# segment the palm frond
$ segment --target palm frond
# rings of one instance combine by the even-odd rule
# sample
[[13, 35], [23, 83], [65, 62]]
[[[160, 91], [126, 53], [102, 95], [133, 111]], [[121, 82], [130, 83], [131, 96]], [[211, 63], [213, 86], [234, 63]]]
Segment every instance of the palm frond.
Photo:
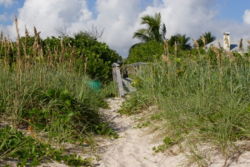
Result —
[[150, 38], [149, 33], [147, 29], [140, 29], [134, 33], [133, 38], [137, 38], [143, 41], [144, 42], [146, 42], [150, 40]]
[[160, 13], [156, 13], [154, 16], [146, 15], [141, 18], [141, 24], [148, 26], [146, 27], [148, 28], [138, 30], [134, 35], [134, 38], [138, 38], [144, 41], [154, 40], [157, 41], [163, 41], [166, 34], [166, 27], [164, 24], [164, 30], [161, 30], [161, 15]]

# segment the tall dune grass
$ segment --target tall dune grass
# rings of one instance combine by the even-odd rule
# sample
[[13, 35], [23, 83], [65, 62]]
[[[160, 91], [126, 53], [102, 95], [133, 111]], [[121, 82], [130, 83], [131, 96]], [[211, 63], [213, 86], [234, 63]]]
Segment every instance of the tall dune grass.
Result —
[[[177, 143], [186, 140], [187, 136], [191, 136], [193, 142], [206, 142], [215, 144], [220, 150], [226, 154], [229, 149], [235, 141], [242, 140], [248, 140], [250, 136], [250, 66], [249, 57], [245, 56], [234, 57], [234, 60], [223, 55], [220, 60], [216, 60], [212, 63], [208, 55], [204, 55], [204, 57], [172, 58], [172, 63], [155, 63], [144, 68], [143, 67], [136, 76], [138, 91], [133, 94], [123, 106], [123, 112], [133, 113], [139, 106], [144, 107], [150, 104], [157, 105], [161, 112], [153, 116], [166, 122], [164, 126], [168, 126], [166, 136], [171, 139], [172, 143]], [[140, 98], [141, 95], [145, 98]]]
[[[75, 155], [66, 155], [63, 149], [58, 153], [53, 151], [54, 144], [60, 144], [65, 142], [77, 144], [92, 144], [92, 136], [97, 135], [101, 135], [116, 136], [116, 133], [110, 128], [108, 123], [103, 120], [99, 111], [99, 107], [108, 107], [104, 98], [116, 95], [114, 83], [109, 83], [110, 70], [112, 62], [118, 57], [115, 52], [106, 47], [106, 44], [100, 43], [84, 33], [80, 34], [77, 39], [68, 37], [48, 38], [45, 40], [40, 39], [40, 34], [34, 27], [34, 36], [30, 36], [27, 30], [25, 37], [20, 37], [17, 20], [16, 21], [17, 41], [12, 41], [0, 34], [0, 141], [2, 141], [0, 148], [0, 164], [4, 163], [6, 159], [13, 158], [22, 166], [36, 166], [40, 164], [48, 158], [56, 160], [60, 162], [63, 161], [72, 166], [78, 166], [85, 163]], [[93, 71], [95, 72], [92, 77], [97, 73], [101, 78], [91, 78], [96, 79], [104, 78], [105, 85], [99, 90], [93, 88], [90, 83], [91, 79], [87, 75]], [[92, 50], [85, 45], [91, 43], [93, 46]], [[72, 46], [72, 42], [75, 42], [79, 48]], [[94, 61], [87, 60], [89, 55]], [[90, 165], [86, 160], [86, 166]], [[104, 50], [99, 50], [100, 46]], [[99, 58], [100, 55], [105, 57]], [[98, 54], [94, 52], [98, 50]], [[95, 69], [102, 69], [98, 71]]]
[[24, 70], [20, 73], [11, 71], [0, 70], [0, 108], [2, 120], [11, 124], [17, 128], [26, 129], [31, 128], [35, 131], [40, 131], [44, 132], [49, 136], [60, 141], [83, 137], [89, 133], [103, 134], [111, 132], [108, 127], [107, 123], [103, 122], [98, 111], [100, 107], [106, 107], [106, 103], [104, 102], [105, 94], [91, 89], [88, 85], [89, 79], [84, 75], [75, 72], [69, 71], [63, 67], [51, 68], [44, 65], [36, 65], [28, 70]]

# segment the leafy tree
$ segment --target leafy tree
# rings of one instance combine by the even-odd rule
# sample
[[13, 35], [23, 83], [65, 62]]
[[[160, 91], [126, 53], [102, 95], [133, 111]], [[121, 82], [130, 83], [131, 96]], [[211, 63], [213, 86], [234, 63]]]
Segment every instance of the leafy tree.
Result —
[[213, 33], [209, 32], [205, 32], [207, 33], [202, 34], [198, 40], [198, 43], [200, 47], [202, 47], [216, 40], [216, 37], [211, 34]]
[[190, 37], [187, 37], [186, 35], [176, 34], [178, 35], [171, 36], [171, 37], [168, 42], [171, 47], [172, 47], [176, 46], [174, 45], [177, 44], [178, 48], [185, 50], [187, 50], [191, 49], [191, 47], [189, 43]]
[[141, 24], [146, 25], [146, 28], [144, 28], [140, 29], [135, 32], [133, 37], [136, 38], [140, 39], [143, 42], [147, 42], [153, 40], [160, 42], [164, 40], [165, 39], [166, 31], [167, 33], [165, 24], [162, 24], [161, 21], [161, 14], [159, 13], [157, 13], [153, 16], [147, 15], [142, 17]]
[[[113, 50], [111, 50], [107, 44], [99, 42], [96, 38], [88, 33], [84, 32], [80, 32], [71, 37], [67, 36], [59, 37], [49, 37], [43, 41], [43, 47], [45, 52], [50, 52], [56, 49], [63, 51], [62, 55], [65, 57], [70, 56], [73, 54], [76, 61], [74, 68], [78, 71], [85, 72], [93, 79], [99, 80], [103, 82], [106, 82], [112, 79], [112, 63], [116, 62], [122, 58]], [[47, 56], [50, 53], [46, 53]]]
[[151, 62], [160, 57], [160, 56], [163, 52], [163, 42], [166, 38], [165, 37], [167, 32], [166, 25], [161, 23], [161, 14], [157, 12], [154, 16], [146, 15], [141, 18], [141, 23], [142, 25], [146, 25], [146, 28], [144, 28], [140, 29], [135, 32], [133, 37], [136, 38], [140, 39], [143, 43], [138, 43], [134, 45], [130, 48], [129, 55], [127, 61], [129, 63], [139, 62], [143, 61], [147, 62]]
[[[48, 56], [55, 61], [61, 63], [61, 62], [69, 60], [68, 58], [73, 58], [75, 62], [73, 68], [80, 72], [85, 72], [93, 79], [99, 80], [103, 82], [107, 82], [112, 79], [112, 63], [116, 62], [122, 59], [114, 50], [110, 49], [106, 43], [99, 42], [96, 37], [88, 33], [84, 32], [79, 32], [72, 37], [68, 36], [56, 37], [52, 36], [45, 39], [39, 39], [35, 36], [30, 36], [22, 37], [20, 40], [24, 47], [21, 48], [21, 55], [34, 56], [32, 57], [43, 55], [43, 58], [39, 57], [43, 60]], [[4, 53], [0, 50], [0, 54], [4, 56]], [[15, 54], [16, 50], [13, 51]]]
[[81, 32], [77, 34], [75, 34], [73, 44], [77, 49], [78, 54], [81, 58], [80, 60], [88, 61], [87, 62], [87, 72], [90, 76], [90, 77], [94, 79], [98, 79], [104, 81], [106, 81], [112, 78], [112, 63], [119, 61], [121, 58], [115, 51], [110, 49], [107, 44], [103, 43], [97, 41], [95, 37], [93, 37], [87, 33]]
[[161, 42], [153, 41], [149, 41], [144, 43], [139, 43], [132, 46], [129, 52], [129, 55], [127, 59], [127, 63], [144, 62], [152, 62], [158, 59], [159, 59], [163, 52], [163, 43]]

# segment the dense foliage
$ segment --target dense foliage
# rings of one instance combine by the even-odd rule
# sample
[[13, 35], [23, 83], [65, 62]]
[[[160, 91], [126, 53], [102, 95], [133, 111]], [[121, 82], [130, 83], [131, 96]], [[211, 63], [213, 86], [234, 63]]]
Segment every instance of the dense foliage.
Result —
[[190, 37], [188, 37], [185, 35], [178, 34], [176, 35], [171, 36], [171, 37], [168, 41], [169, 46], [174, 47], [176, 47], [181, 50], [187, 50], [191, 49], [191, 46], [189, 42], [190, 42]]
[[146, 26], [146, 28], [142, 28], [138, 30], [134, 33], [134, 38], [138, 38], [139, 39], [143, 42], [146, 42], [154, 40], [155, 41], [162, 42], [165, 38], [167, 30], [166, 29], [166, 25], [161, 23], [161, 15], [160, 13], [156, 13], [154, 16], [146, 15], [141, 18], [141, 24]]
[[171, 55], [169, 63], [156, 63], [148, 65], [139, 72], [134, 78], [140, 81], [136, 85], [138, 91], [132, 94], [124, 104], [121, 111], [124, 113], [137, 113], [140, 108], [147, 107], [147, 104], [154, 104], [159, 107], [160, 112], [153, 114], [152, 119], [161, 120], [165, 122], [167, 128], [166, 139], [172, 143], [178, 143], [183, 141], [190, 140], [192, 145], [200, 143], [205, 141], [214, 144], [227, 156], [231, 156], [233, 153], [231, 147], [234, 141], [249, 139], [250, 133], [250, 125], [249, 121], [250, 117], [250, 62], [248, 54], [243, 55], [234, 53], [228, 57], [226, 52], [215, 50], [215, 52], [211, 49], [208, 53], [200, 55], [198, 54], [188, 55], [177, 58]]
[[[55, 144], [60, 144], [65, 142], [77, 145], [86, 145], [91, 148], [93, 142], [92, 136], [99, 135], [103, 135], [116, 137], [116, 134], [106, 121], [103, 120], [99, 112], [99, 107], [107, 107], [105, 98], [115, 95], [115, 88], [112, 82], [110, 82], [112, 74], [112, 63], [117, 61], [121, 58], [116, 52], [112, 50], [104, 43], [100, 43], [93, 37], [85, 33], [81, 33], [77, 34], [73, 37], [66, 36], [60, 37], [49, 37], [45, 39], [41, 39], [35, 29], [35, 35], [30, 37], [27, 32], [25, 37], [22, 37], [15, 42], [7, 40], [2, 35], [0, 39], [0, 136], [0, 163], [12, 158], [21, 166], [36, 166], [42, 163], [48, 159], [59, 161], [74, 166], [89, 166], [89, 162], [78, 158], [74, 155], [66, 155], [64, 150], [56, 150], [52, 149]], [[93, 84], [97, 79], [103, 83], [94, 88]], [[7, 125], [13, 128], [5, 128], [1, 125]], [[49, 144], [40, 143], [40, 139]]]
[[216, 37], [211, 34], [213, 33], [209, 32], [205, 32], [207, 33], [202, 34], [198, 40], [197, 41], [199, 45], [199, 47], [203, 47], [208, 44], [216, 40]]
[[[91, 89], [90, 85], [88, 84], [89, 80], [85, 75], [73, 71], [67, 68], [64, 65], [55, 67], [47, 66], [41, 64], [37, 64], [26, 69], [22, 69], [20, 73], [16, 68], [10, 71], [9, 68], [1, 68], [0, 71], [0, 149], [0, 161], [5, 160], [11, 157], [23, 166], [29, 165], [36, 166], [48, 158], [52, 159], [76, 166], [81, 162], [85, 163], [85, 161], [78, 161], [76, 157], [64, 156], [64, 151], [60, 152], [50, 149], [54, 146], [49, 144], [43, 145], [31, 137], [37, 136], [47, 143], [59, 143], [66, 142], [76, 144], [89, 143], [90, 136], [97, 135], [103, 135], [116, 137], [116, 133], [110, 128], [109, 124], [102, 119], [99, 111], [99, 107], [108, 107], [104, 99], [108, 96], [113, 95], [112, 90], [114, 90], [112, 85], [107, 85], [107, 89], [103, 88], [100, 90]], [[20, 133], [10, 129], [4, 130], [1, 124], [6, 124], [30, 134], [30, 137], [25, 137]]]
[[83, 32], [74, 35], [74, 37], [65, 36], [59, 37], [49, 37], [45, 39], [41, 39], [38, 34], [32, 36], [26, 35], [25, 37], [21, 37], [18, 43], [12, 43], [4, 42], [4, 38], [0, 40], [2, 41], [0, 49], [0, 58], [6, 58], [11, 66], [15, 62], [18, 57], [23, 57], [27, 63], [27, 61], [34, 61], [34, 59], [40, 62], [60, 63], [64, 63], [66, 61], [72, 62], [75, 70], [82, 73], [86, 73], [90, 78], [101, 81], [105, 83], [111, 80], [112, 76], [111, 69], [112, 71], [112, 63], [116, 62], [122, 59], [116, 52], [112, 50], [104, 43], [98, 42], [95, 38], [88, 34]]
[[42, 131], [46, 132], [48, 136], [59, 141], [61, 141], [84, 138], [88, 133], [105, 134], [112, 134], [111, 130], [106, 123], [104, 123], [101, 119], [98, 111], [100, 107], [106, 107], [106, 103], [103, 101], [105, 97], [101, 90], [97, 91], [92, 89], [88, 86], [88, 78], [75, 72], [68, 72], [62, 67], [54, 68], [50, 68], [43, 65], [41, 66], [37, 65], [36, 67], [32, 67], [31, 69], [22, 71], [22, 73], [14, 72], [8, 72], [4, 70], [0, 70], [0, 83], [1, 81], [0, 90], [0, 98], [2, 102], [0, 106], [1, 117], [6, 117], [10, 122], [14, 122], [16, 126], [26, 129], [31, 128], [35, 131]]
[[[144, 62], [153, 62], [161, 60], [162, 56], [165, 55], [165, 56], [170, 55], [176, 55], [176, 57], [182, 57], [182, 55], [194, 53], [191, 52], [198, 52], [195, 50], [191, 50], [190, 39], [190, 38], [185, 35], [182, 35], [178, 34], [173, 36], [168, 40], [166, 40], [163, 42], [156, 41], [154, 40], [150, 41], [133, 45], [130, 49], [129, 54], [127, 59], [127, 63]], [[204, 52], [204, 50], [200, 48], [199, 52]]]
[[163, 44], [159, 42], [155, 41], [148, 41], [150, 42], [136, 44], [132, 47], [131, 48], [129, 52], [129, 55], [127, 59], [127, 63], [144, 62], [152, 62], [160, 59], [160, 58], [163, 53]]

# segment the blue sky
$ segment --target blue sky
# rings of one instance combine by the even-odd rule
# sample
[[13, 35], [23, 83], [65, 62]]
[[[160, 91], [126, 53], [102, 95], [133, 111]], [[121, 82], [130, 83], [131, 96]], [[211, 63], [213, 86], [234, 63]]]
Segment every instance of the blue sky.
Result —
[[218, 18], [220, 19], [233, 20], [238, 22], [242, 22], [242, 16], [244, 13], [244, 11], [250, 8], [250, 0], [217, 0], [219, 13], [218, 14]]
[[228, 31], [236, 38], [250, 37], [250, 0], [0, 0], [0, 31], [7, 32], [9, 36], [15, 38], [15, 33], [13, 23], [14, 16], [18, 16], [20, 32], [24, 32], [26, 26], [31, 32], [34, 25], [40, 30], [43, 37], [54, 35], [58, 35], [58, 31], [72, 34], [78, 31], [89, 30], [95, 25], [100, 30], [104, 30], [101, 40], [109, 44], [114, 49], [118, 51], [121, 55], [126, 56], [130, 46], [139, 41], [132, 38], [133, 34], [140, 26], [140, 17], [146, 14], [151, 15], [157, 12], [162, 13], [162, 21], [167, 24], [168, 36], [178, 33], [186, 34], [194, 39], [199, 37], [204, 32], [210, 31], [219, 38], [223, 32]]
[[7, 20], [0, 22], [0, 24], [11, 24], [13, 18], [12, 17], [16, 15], [17, 15], [17, 10], [23, 6], [24, 0], [19, 0], [17, 1], [16, 1], [12, 4], [10, 6], [6, 6], [2, 4], [0, 4], [0, 15], [4, 15], [8, 16]]
[[[242, 16], [245, 10], [250, 8], [250, 0], [217, 0], [217, 5], [214, 7], [218, 10], [217, 17], [218, 19], [227, 20], [232, 20], [238, 22], [242, 22]], [[5, 6], [1, 4], [0, 5], [0, 15], [3, 14], [8, 14], [9, 16], [13, 16], [17, 15], [18, 9], [23, 7], [24, 1], [25, 0], [17, 0], [10, 6]], [[95, 7], [96, 0], [87, 0], [89, 8], [95, 13], [96, 12]], [[152, 1], [154, 0], [144, 0], [142, 6], [143, 7], [147, 6], [148, 5], [152, 5]], [[13, 18], [9, 17], [8, 21], [0, 22], [0, 24], [11, 24], [12, 19]]]

